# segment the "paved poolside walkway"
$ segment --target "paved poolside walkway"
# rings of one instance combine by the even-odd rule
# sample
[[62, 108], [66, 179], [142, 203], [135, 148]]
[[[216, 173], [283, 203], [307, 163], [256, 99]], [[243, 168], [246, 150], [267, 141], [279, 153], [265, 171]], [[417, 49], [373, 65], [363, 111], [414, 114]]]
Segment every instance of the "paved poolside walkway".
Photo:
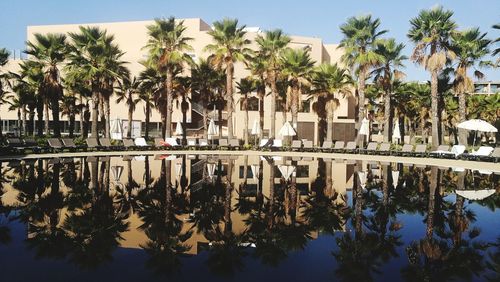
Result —
[[48, 158], [84, 157], [89, 156], [113, 156], [136, 155], [148, 155], [167, 154], [180, 155], [184, 154], [201, 155], [239, 155], [262, 156], [271, 156], [304, 157], [323, 158], [342, 160], [357, 160], [383, 162], [405, 163], [419, 165], [428, 165], [476, 170], [488, 171], [500, 173], [500, 163], [458, 160], [450, 159], [405, 157], [399, 156], [373, 155], [333, 153], [313, 152], [266, 151], [248, 150], [237, 151], [218, 150], [151, 150], [147, 151], [103, 151], [81, 152], [69, 152], [57, 153], [35, 154], [0, 156], [0, 161]]

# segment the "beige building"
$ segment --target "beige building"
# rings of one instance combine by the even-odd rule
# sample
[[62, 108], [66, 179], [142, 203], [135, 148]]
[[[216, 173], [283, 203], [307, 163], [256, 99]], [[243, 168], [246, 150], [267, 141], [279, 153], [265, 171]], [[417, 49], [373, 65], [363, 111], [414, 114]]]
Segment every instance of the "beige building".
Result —
[[[79, 26], [98, 26], [114, 36], [116, 42], [125, 53], [122, 59], [128, 62], [128, 67], [135, 76], [144, 68], [139, 62], [147, 58], [147, 52], [144, 48], [148, 39], [147, 26], [153, 24], [153, 21], [136, 21], [128, 22], [60, 25], [27, 26], [27, 41], [34, 40], [34, 33], [59, 33], [78, 32]], [[293, 49], [307, 47], [311, 49], [311, 56], [318, 66], [321, 63], [334, 63], [339, 62], [341, 51], [336, 44], [324, 44], [321, 38], [308, 37], [291, 35], [292, 41], [290, 45]], [[195, 61], [201, 58], [206, 58], [210, 55], [204, 51], [204, 47], [213, 41], [208, 33], [211, 28], [209, 24], [198, 18], [183, 19], [186, 28], [186, 36], [195, 39], [190, 42], [194, 50], [191, 55]], [[347, 140], [354, 138], [354, 129], [355, 103], [353, 98], [341, 98], [340, 107], [335, 111], [334, 124], [334, 139]], [[299, 138], [313, 140], [316, 144], [318, 141], [318, 118], [311, 108], [313, 101], [308, 101], [309, 95], [303, 95], [303, 110], [299, 113], [297, 129]], [[201, 132], [201, 114], [198, 105], [193, 105], [188, 112], [188, 135], [195, 135]], [[15, 112], [9, 112], [6, 105], [0, 107], [1, 116], [4, 121], [4, 132], [14, 132], [18, 119]], [[243, 138], [243, 113], [240, 109], [240, 105], [236, 104], [233, 116], [234, 132], [239, 138]], [[115, 104], [116, 97], [111, 99], [111, 117], [127, 120], [127, 112], [125, 104]], [[265, 119], [264, 128], [264, 134], [267, 135], [270, 127], [270, 119], [269, 115], [270, 105], [270, 96], [266, 96], [264, 104]], [[135, 124], [142, 124], [142, 131], [144, 131], [145, 114], [142, 105], [138, 105], [134, 115]], [[158, 111], [153, 111], [151, 119], [153, 131], [152, 136], [158, 135], [161, 120]], [[235, 82], [250, 74], [242, 63], [237, 63], [235, 67]], [[255, 37], [263, 31], [256, 27], [247, 27], [247, 37], [252, 41], [251, 48], [256, 48]], [[249, 127], [258, 119], [258, 102], [253, 108], [249, 113]], [[276, 113], [276, 136], [280, 139], [278, 132], [284, 121], [284, 115], [280, 112]], [[173, 124], [182, 119], [180, 109], [175, 109], [176, 103], [174, 103], [174, 109]], [[17, 71], [19, 61], [12, 61], [5, 70]], [[64, 121], [63, 134], [67, 129], [67, 117], [60, 117]], [[239, 93], [235, 90], [235, 101], [239, 101]], [[291, 120], [291, 116], [287, 115], [287, 120]], [[76, 129], [80, 129], [77, 124]]]

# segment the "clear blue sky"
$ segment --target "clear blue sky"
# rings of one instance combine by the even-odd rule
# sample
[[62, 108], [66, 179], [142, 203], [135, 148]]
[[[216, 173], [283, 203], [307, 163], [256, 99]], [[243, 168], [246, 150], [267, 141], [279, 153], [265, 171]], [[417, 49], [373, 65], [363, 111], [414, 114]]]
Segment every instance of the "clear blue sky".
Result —
[[[280, 28], [290, 34], [320, 37], [327, 43], [337, 43], [341, 38], [339, 27], [348, 17], [370, 13], [382, 20], [382, 28], [390, 30], [387, 36], [394, 37], [407, 45], [406, 51], [408, 56], [413, 45], [407, 41], [406, 34], [409, 27], [409, 19], [417, 15], [419, 10], [429, 8], [438, 4], [455, 12], [454, 18], [460, 28], [480, 27], [483, 32], [488, 32], [490, 38], [495, 38], [500, 36], [491, 29], [492, 24], [500, 23], [500, 0], [450, 0], [446, 1], [410, 0], [306, 0], [302, 1], [292, 0], [257, 0], [241, 1], [217, 0], [211, 1], [203, 0], [44, 0], [0, 0], [0, 47], [22, 50], [26, 36], [26, 26], [31, 25], [58, 24], [144, 20], [160, 17], [174, 16], [178, 18], [199, 17], [210, 23], [224, 17], [235, 17], [248, 26], [258, 26], [264, 29]], [[427, 80], [429, 75], [408, 61], [406, 71], [409, 80]], [[486, 70], [487, 80], [500, 80], [500, 70]]]

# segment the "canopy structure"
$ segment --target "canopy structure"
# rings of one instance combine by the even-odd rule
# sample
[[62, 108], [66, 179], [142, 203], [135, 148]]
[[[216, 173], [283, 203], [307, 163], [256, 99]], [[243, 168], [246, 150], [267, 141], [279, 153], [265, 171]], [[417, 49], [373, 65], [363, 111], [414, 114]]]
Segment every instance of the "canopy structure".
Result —
[[215, 174], [216, 164], [214, 163], [208, 163], [206, 164], [208, 177], [211, 179], [213, 178]]
[[394, 125], [393, 133], [392, 137], [393, 141], [396, 140], [401, 140], [401, 135], [400, 130], [399, 123], [397, 120]]
[[110, 127], [110, 131], [111, 139], [116, 140], [122, 140], [123, 136], [122, 124], [121, 120], [117, 117], [115, 119], [111, 121]]
[[251, 169], [253, 178], [256, 182], [257, 181], [260, 175], [259, 174], [259, 166], [257, 165], [251, 165]]
[[287, 165], [278, 165], [278, 169], [279, 169], [282, 175], [286, 182], [287, 181], [288, 181], [292, 175], [295, 171], [295, 166]]
[[482, 200], [496, 193], [495, 189], [485, 189], [483, 190], [456, 190], [455, 193], [467, 199], [472, 200]]
[[210, 119], [208, 129], [208, 136], [210, 137], [218, 135], [218, 130], [213, 119]]
[[262, 132], [261, 131], [259, 120], [254, 120], [254, 121], [251, 132], [252, 135], [258, 135]]
[[281, 128], [279, 132], [280, 135], [285, 136], [295, 136], [296, 134], [295, 130], [294, 129], [291, 124], [287, 121]]
[[113, 176], [114, 181], [119, 181], [123, 171], [124, 167], [122, 166], [112, 166], [111, 168], [111, 172]]
[[359, 183], [362, 189], [365, 190], [367, 177], [366, 176], [366, 172], [364, 171], [359, 171], [357, 172]]
[[177, 135], [183, 135], [183, 131], [182, 124], [179, 120], [176, 124], [176, 128], [175, 133]]
[[395, 189], [399, 181], [399, 176], [400, 172], [398, 170], [394, 170], [391, 172], [392, 176], [392, 184]]

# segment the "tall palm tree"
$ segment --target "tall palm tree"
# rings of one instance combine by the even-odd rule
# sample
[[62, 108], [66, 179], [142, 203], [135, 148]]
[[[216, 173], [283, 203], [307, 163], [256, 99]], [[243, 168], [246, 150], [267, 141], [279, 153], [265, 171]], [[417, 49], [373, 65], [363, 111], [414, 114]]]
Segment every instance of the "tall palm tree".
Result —
[[217, 21], [213, 23], [214, 28], [207, 33], [212, 37], [213, 43], [206, 46], [205, 49], [213, 54], [208, 58], [210, 62], [219, 68], [225, 67], [226, 77], [226, 90], [227, 110], [228, 114], [227, 118], [228, 138], [233, 138], [233, 122], [232, 117], [234, 109], [233, 85], [234, 73], [234, 63], [245, 60], [245, 54], [249, 53], [249, 49], [247, 47], [251, 41], [245, 38], [245, 25], [241, 26], [238, 26], [238, 20], [225, 18], [221, 21]]
[[[500, 47], [497, 47], [492, 53], [493, 56], [498, 56], [496, 55], [500, 54]], [[493, 29], [500, 30], [500, 24], [496, 24], [492, 26]], [[497, 43], [497, 45], [500, 41], [500, 37], [498, 37], [491, 43]], [[495, 66], [498, 66], [500, 62], [500, 58], [497, 58], [496, 63], [495, 61]]]
[[[149, 137], [149, 127], [151, 114], [151, 110], [154, 106], [152, 93], [148, 91], [140, 91], [138, 97], [140, 102], [144, 105], [145, 123], [145, 138], [148, 139]], [[141, 90], [142, 88], [142, 82], [140, 88]]]
[[125, 102], [128, 108], [128, 124], [127, 137], [130, 138], [132, 137], [132, 124], [133, 114], [136, 108], [136, 106], [141, 99], [136, 96], [139, 92], [139, 87], [140, 83], [135, 76], [130, 78], [130, 75], [125, 75], [121, 80], [119, 84], [117, 93], [118, 99], [117, 97], [116, 103]]
[[242, 96], [243, 94], [243, 96], [240, 100], [241, 107], [244, 112], [245, 112], [244, 119], [244, 130], [243, 134], [244, 138], [244, 144], [248, 146], [248, 127], [249, 123], [248, 112], [248, 95], [255, 90], [255, 85], [252, 79], [250, 78], [243, 78], [238, 82], [236, 83], [239, 91]]
[[165, 93], [166, 97], [166, 126], [165, 137], [171, 137], [171, 130], [173, 106], [173, 91], [174, 65], [180, 65], [186, 62], [192, 63], [192, 58], [185, 52], [193, 50], [189, 42], [192, 38], [185, 36], [186, 26], [184, 26], [183, 21], [176, 21], [173, 16], [168, 19], [156, 19], [154, 24], [147, 26], [149, 39], [145, 48], [149, 49], [149, 55], [148, 62], [156, 67], [161, 71], [166, 73]]
[[[260, 129], [258, 139], [262, 139], [263, 135], [264, 123], [264, 100], [266, 93], [266, 82], [265, 78], [266, 72], [266, 61], [258, 52], [248, 57], [246, 62], [248, 70], [250, 70], [252, 79], [257, 97], [259, 100], [259, 125]], [[272, 122], [274, 123], [274, 119]]]
[[[455, 79], [453, 83], [455, 93], [458, 94], [459, 100], [459, 122], [465, 121], [467, 117], [466, 108], [466, 93], [470, 93], [474, 91], [474, 84], [472, 78], [469, 77], [467, 72], [469, 68], [474, 68], [476, 64], [481, 63], [478, 61], [489, 53], [488, 46], [490, 42], [486, 37], [486, 33], [481, 33], [478, 27], [462, 31], [456, 32], [451, 35], [451, 50], [455, 53], [457, 62], [454, 73], [455, 73]], [[475, 77], [479, 79], [483, 78], [485, 76], [479, 70], [475, 70], [474, 73]], [[465, 138], [459, 138], [460, 144], [465, 144]]]
[[267, 82], [270, 86], [271, 90], [271, 107], [269, 121], [270, 119], [270, 129], [269, 138], [274, 138], [276, 129], [275, 117], [276, 113], [276, 103], [279, 93], [277, 83], [281, 67], [280, 65], [282, 53], [287, 47], [291, 40], [289, 36], [285, 35], [281, 29], [277, 29], [270, 31], [266, 31], [264, 35], [258, 35], [255, 40], [259, 47], [258, 55], [263, 61]]
[[[61, 82], [60, 67], [66, 58], [68, 51], [68, 46], [66, 38], [66, 35], [49, 33], [45, 35], [37, 33], [35, 33], [33, 42], [27, 42], [28, 49], [25, 52], [32, 57], [31, 59], [37, 62], [42, 66], [44, 75], [43, 80], [40, 85], [40, 94], [45, 97], [47, 102], [46, 106], [46, 110], [48, 110], [48, 102], [52, 110], [53, 130], [54, 130], [53, 134], [56, 138], [60, 136], [59, 109], [59, 101], [61, 100], [63, 93], [63, 87]], [[46, 116], [46, 134], [48, 134], [48, 116]]]
[[[5, 90], [4, 85], [8, 83], [7, 79], [6, 74], [0, 72], [0, 105], [7, 103], [6, 98], [7, 91]], [[8, 62], [9, 57], [10, 53], [4, 48], [0, 48], [0, 67], [1, 67], [5, 66]], [[0, 118], [0, 139], [2, 136], [2, 124], [1, 115]]]
[[203, 113], [202, 112], [203, 121], [204, 138], [208, 138], [208, 108], [210, 103], [213, 103], [217, 100], [216, 97], [220, 96], [224, 88], [225, 78], [225, 74], [221, 71], [214, 68], [207, 60], [201, 59], [193, 66], [191, 72], [193, 96], [194, 100], [201, 101]]
[[[338, 47], [344, 49], [344, 53], [341, 58], [342, 62], [348, 66], [354, 71], [351, 73], [357, 73], [358, 110], [358, 130], [361, 126], [361, 122], [365, 116], [365, 83], [369, 72], [372, 67], [378, 65], [383, 61], [383, 57], [375, 52], [375, 47], [379, 36], [387, 32], [386, 30], [379, 30], [380, 22], [379, 18], [373, 19], [371, 15], [361, 16], [348, 18], [346, 22], [340, 28], [344, 37]], [[358, 144], [362, 145], [364, 138], [358, 138]]]
[[341, 68], [336, 64], [333, 65], [329, 64], [323, 64], [318, 67], [315, 70], [312, 77], [313, 92], [319, 97], [323, 97], [325, 100], [325, 108], [327, 115], [327, 130], [326, 141], [333, 141], [333, 121], [334, 111], [340, 103], [339, 99], [352, 95], [351, 87], [353, 83], [352, 79], [347, 70]]
[[[114, 42], [114, 36], [108, 35], [106, 30], [103, 30], [97, 27], [87, 27], [79, 26], [79, 33], [68, 33], [72, 40], [71, 50], [67, 67], [68, 74], [76, 76], [81, 80], [87, 82], [90, 86], [92, 94], [92, 120], [91, 137], [98, 138], [98, 118], [100, 105], [102, 106], [101, 115], [101, 121], [105, 123], [105, 134], [109, 137], [109, 125], [103, 117], [109, 121], [109, 99], [113, 91], [114, 84], [120, 75], [126, 72], [124, 65], [126, 63], [120, 60], [124, 54]], [[103, 111], [106, 107], [106, 112]]]
[[440, 124], [439, 111], [439, 105], [440, 95], [438, 92], [438, 77], [439, 73], [444, 67], [448, 58], [453, 57], [453, 53], [449, 52], [450, 41], [450, 37], [456, 28], [456, 23], [452, 20], [453, 12], [449, 10], [445, 10], [440, 6], [427, 10], [421, 10], [418, 16], [410, 20], [411, 27], [408, 32], [408, 36], [411, 41], [416, 44], [411, 59], [420, 64], [431, 73], [431, 106], [432, 128], [432, 145], [433, 149], [437, 149], [441, 141], [439, 128]]
[[139, 75], [139, 80], [141, 83], [140, 87], [141, 97], [142, 101], [149, 101], [145, 104], [146, 124], [146, 133], [148, 133], [148, 129], [150, 114], [151, 107], [155, 107], [159, 112], [161, 116], [162, 126], [161, 132], [162, 136], [165, 136], [166, 124], [166, 103], [165, 86], [166, 76], [158, 71], [157, 67], [151, 66], [146, 65], [146, 69], [142, 71]]
[[315, 62], [311, 58], [308, 49], [294, 49], [288, 48], [282, 53], [281, 62], [283, 75], [287, 77], [287, 83], [290, 90], [287, 96], [288, 103], [290, 106], [292, 118], [292, 125], [296, 131], [297, 130], [298, 114], [299, 108], [301, 108], [302, 96], [302, 87], [310, 84], [313, 67]]
[[391, 39], [385, 39], [377, 41], [375, 52], [383, 57], [383, 63], [374, 70], [375, 76], [374, 81], [381, 86], [384, 91], [384, 142], [390, 142], [392, 131], [392, 107], [391, 102], [394, 82], [402, 78], [405, 74], [398, 70], [404, 66], [402, 62], [408, 58], [402, 54], [405, 45], [401, 43], [397, 43], [392, 37]]

